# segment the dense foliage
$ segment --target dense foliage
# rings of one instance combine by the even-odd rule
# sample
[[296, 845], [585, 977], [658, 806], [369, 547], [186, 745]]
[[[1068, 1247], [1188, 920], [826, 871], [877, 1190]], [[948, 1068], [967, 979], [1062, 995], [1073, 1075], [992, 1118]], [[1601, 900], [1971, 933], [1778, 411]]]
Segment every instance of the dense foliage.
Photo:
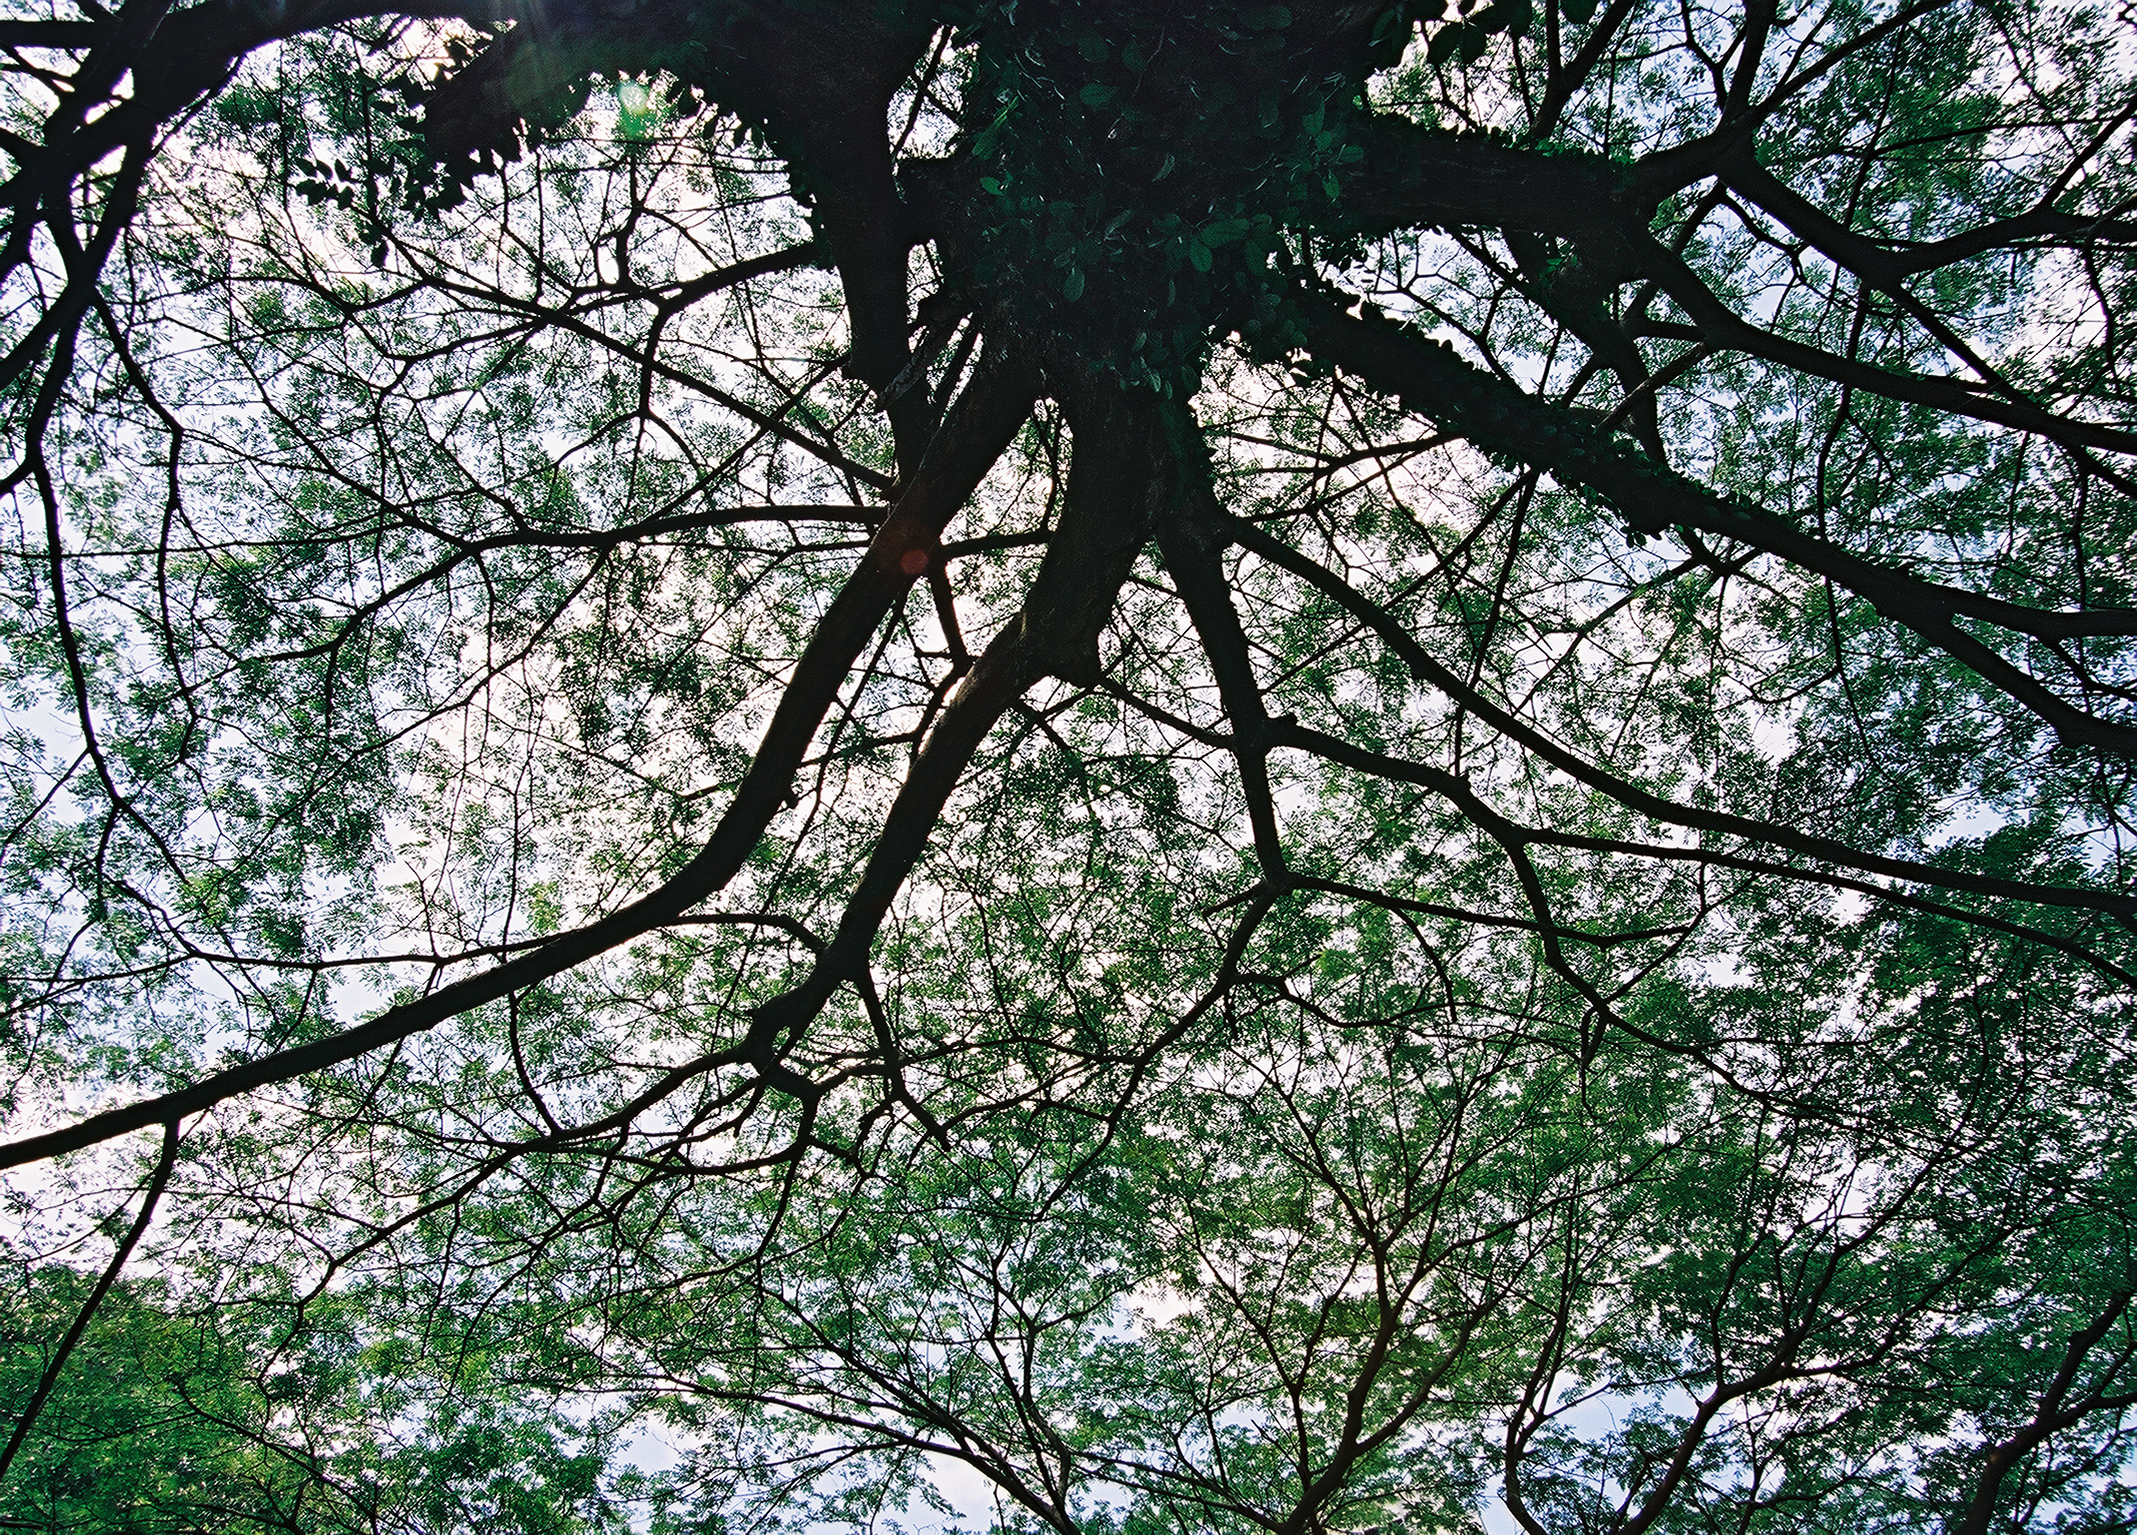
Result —
[[2137, 915], [2131, 794], [2137, 755], [2137, 31], [2098, 0], [1483, 0], [1483, 4], [911, 0], [15, 0], [0, 25], [5, 735], [0, 1058], [10, 1141], [0, 1523], [30, 1530], [1404, 1532], [2122, 1531], [2137, 1528]]

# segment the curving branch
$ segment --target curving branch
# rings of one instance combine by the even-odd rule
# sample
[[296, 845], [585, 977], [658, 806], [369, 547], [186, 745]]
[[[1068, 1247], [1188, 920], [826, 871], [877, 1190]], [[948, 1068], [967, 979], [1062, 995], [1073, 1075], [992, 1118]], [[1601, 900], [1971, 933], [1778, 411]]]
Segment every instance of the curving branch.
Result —
[[[1573, 753], [1464, 680], [1435, 658], [1391, 615], [1336, 576], [1257, 525], [1234, 520], [1232, 539], [1316, 588], [1368, 627], [1423, 680], [1572, 778], [1659, 822], [1766, 843], [1821, 861], [1935, 887], [2126, 917], [2137, 915], [2137, 898], [2110, 891], [2034, 884], [1966, 873], [1912, 860], [1889, 857], [1787, 827], [1669, 800]], [[1451, 787], [1460, 781], [1442, 773], [1439, 778]]]
[[1956, 616], [1978, 616], [2019, 629], [2052, 633], [2129, 632], [2129, 610], [2112, 610], [2104, 615], [2038, 612], [1940, 586], [1849, 553], [1756, 508], [1723, 500], [1683, 477], [1621, 449], [1599, 430], [1562, 407], [1534, 398], [1464, 362], [1449, 349], [1391, 321], [1349, 315], [1328, 299], [1300, 299], [1305, 331], [1315, 351], [1418, 412], [1463, 432], [1481, 446], [1515, 455], [1567, 482], [1601, 492], [1641, 533], [1660, 534], [1679, 526], [1744, 542], [1833, 579], [1975, 671], [1987, 683], [2033, 712], [2069, 744], [2137, 755], [2137, 726], [2102, 718], [2071, 704], [1952, 622]]
[[654, 890], [596, 922], [557, 936], [535, 950], [381, 1013], [363, 1025], [220, 1071], [186, 1088], [90, 1116], [69, 1126], [0, 1146], [0, 1168], [41, 1160], [205, 1109], [232, 1097], [356, 1058], [572, 968], [671, 921], [723, 887], [739, 869], [785, 801], [794, 772], [858, 655], [920, 571], [906, 568], [906, 555], [939, 549], [941, 532], [1028, 418], [1037, 378], [1019, 356], [989, 355], [956, 403], [910, 486], [896, 502], [805, 648], [762, 740], [718, 825], [692, 860]]

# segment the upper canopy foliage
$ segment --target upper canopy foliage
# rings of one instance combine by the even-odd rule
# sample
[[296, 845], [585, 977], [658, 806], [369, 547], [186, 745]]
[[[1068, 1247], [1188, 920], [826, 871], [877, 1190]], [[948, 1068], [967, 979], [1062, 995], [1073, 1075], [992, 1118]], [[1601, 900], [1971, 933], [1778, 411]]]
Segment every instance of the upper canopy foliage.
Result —
[[1078, 1532], [2130, 1530], [2137, 1381], [2132, 767], [2137, 764], [2136, 38], [2091, 0], [1486, 0], [1481, 4], [738, 0], [140, 0], [31, 11], [4, 19], [6, 575], [5, 1063], [14, 1195], [0, 1516], [39, 1530], [1000, 1528]]

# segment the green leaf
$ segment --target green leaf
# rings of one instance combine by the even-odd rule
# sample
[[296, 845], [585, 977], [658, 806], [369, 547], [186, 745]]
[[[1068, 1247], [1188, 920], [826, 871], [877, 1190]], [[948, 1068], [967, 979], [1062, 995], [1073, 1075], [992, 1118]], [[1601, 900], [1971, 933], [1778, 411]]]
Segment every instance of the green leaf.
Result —
[[[2093, 0], [1847, 6], [1785, 26], [1802, 88], [1767, 103], [1757, 147], [1790, 196], [1861, 236], [1815, 271], [1695, 187], [1648, 207], [1634, 166], [1706, 132], [1757, 9], [1703, 7], [1689, 36], [1655, 9], [1578, 80], [1547, 143], [1522, 134], [1528, 0], [1364, 5], [1349, 47], [1318, 48], [1300, 6], [765, 2], [544, 34], [299, 17], [205, 100], [120, 103], [166, 150], [127, 229], [107, 163], [56, 171], [16, 285], [60, 325], [7, 394], [56, 536], [1, 602], [0, 1040], [19, 1145], [64, 1112], [231, 1078], [277, 1083], [184, 1120], [152, 1224], [154, 1130], [30, 1180], [0, 1292], [0, 1396], [22, 1409], [61, 1338], [80, 1346], [0, 1490], [0, 1527], [75, 1532], [431, 1531], [692, 1535], [952, 1526], [912, 1426], [977, 1445], [1030, 1505], [992, 1522], [1146, 1535], [1253, 1531], [1283, 1509], [1332, 1532], [1500, 1529], [1511, 1468], [1540, 1528], [1601, 1529], [1630, 1489], [1656, 1533], [2121, 1529], [2133, 1510], [2127, 1417], [2082, 1411], [2003, 1472], [1988, 1451], [2061, 1402], [2127, 1400], [2137, 1165], [2128, 765], [2039, 714], [2049, 694], [2117, 729], [2137, 715], [2132, 637], [1907, 623], [1909, 583], [2108, 630], [2137, 597], [2137, 500], [2047, 440], [2128, 418], [2133, 262], [2112, 221], [2011, 224], [2137, 95], [2123, 21]], [[942, 238], [906, 342], [843, 244], [878, 213], [839, 170], [882, 147]], [[2066, 425], [1941, 379], [1937, 339], [1890, 305], [1839, 304], [1869, 257], [1971, 229], [1989, 246], [1919, 276], [1943, 323]], [[1686, 310], [1608, 257], [1662, 230], [1693, 287], [1771, 342], [1708, 356]], [[1644, 380], [1561, 364], [1599, 320], [1680, 357]], [[2099, 212], [2137, 195], [2111, 144], [2060, 195]], [[879, 122], [880, 89], [940, 41], [930, 97]], [[100, 52], [31, 61], [94, 114]], [[718, 129], [639, 137], [696, 94], [721, 103]], [[149, 1247], [75, 1320], [136, 1211]], [[1365, 150], [1388, 195], [1369, 227], [1342, 208]], [[1163, 490], [1158, 552], [1117, 506]], [[1701, 1431], [1698, 1403], [1781, 1380]], [[643, 1469], [640, 1434], [674, 1436], [682, 1464]], [[1526, 1379], [1537, 1433], [1505, 1436]]]

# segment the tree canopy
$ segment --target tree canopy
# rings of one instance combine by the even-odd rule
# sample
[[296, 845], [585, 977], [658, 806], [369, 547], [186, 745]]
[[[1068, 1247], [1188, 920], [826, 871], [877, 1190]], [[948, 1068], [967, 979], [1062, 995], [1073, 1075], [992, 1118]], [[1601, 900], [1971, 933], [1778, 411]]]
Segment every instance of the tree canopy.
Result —
[[0, 26], [5, 755], [0, 1055], [9, 1184], [0, 1524], [32, 1530], [1055, 1531], [1062, 1535], [2126, 1531], [2137, 1527], [2137, 887], [2137, 30], [2099, 0], [1292, 0], [11, 0]]

